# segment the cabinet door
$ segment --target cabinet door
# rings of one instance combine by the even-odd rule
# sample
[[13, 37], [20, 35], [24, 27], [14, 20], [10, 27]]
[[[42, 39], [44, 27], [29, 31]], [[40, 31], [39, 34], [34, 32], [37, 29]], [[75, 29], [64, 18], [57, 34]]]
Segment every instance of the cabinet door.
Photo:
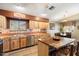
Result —
[[26, 40], [27, 44], [26, 42], [26, 46], [31, 46], [31, 36], [28, 36]]
[[11, 50], [18, 49], [19, 47], [19, 39], [12, 39], [11, 42]]
[[35, 44], [39, 44], [38, 43], [39, 36], [35, 36], [35, 40], [34, 38], [35, 42]]
[[22, 47], [26, 47], [26, 38], [20, 38], [20, 46]]
[[3, 52], [9, 51], [10, 50], [10, 46], [8, 45], [10, 45], [9, 38], [7, 38], [3, 40]]

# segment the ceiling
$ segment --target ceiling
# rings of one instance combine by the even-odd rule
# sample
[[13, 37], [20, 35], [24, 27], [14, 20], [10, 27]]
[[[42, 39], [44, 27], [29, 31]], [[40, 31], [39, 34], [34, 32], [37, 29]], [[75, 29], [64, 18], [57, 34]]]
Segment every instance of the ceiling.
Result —
[[[1, 3], [0, 4], [0, 9], [8, 10], [16, 12], [25, 13], [26, 14], [38, 16], [42, 17], [47, 18], [51, 21], [59, 21], [64, 18], [74, 15], [79, 13], [79, 3], [3, 3], [5, 4]], [[55, 8], [51, 10], [48, 9], [52, 6], [56, 7]]]

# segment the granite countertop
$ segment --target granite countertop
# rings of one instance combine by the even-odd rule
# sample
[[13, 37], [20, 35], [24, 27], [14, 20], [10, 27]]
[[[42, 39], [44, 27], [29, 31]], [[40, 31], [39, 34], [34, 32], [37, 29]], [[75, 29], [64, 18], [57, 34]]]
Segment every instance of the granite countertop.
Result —
[[75, 39], [69, 38], [61, 37], [60, 41], [56, 41], [52, 39], [54, 38], [41, 39], [38, 40], [43, 43], [53, 47], [58, 49], [59, 48], [67, 45], [75, 41]]
[[0, 39], [3, 39], [11, 37], [17, 37], [15, 36], [21, 37], [25, 37], [26, 35], [26, 37], [30, 35], [39, 35], [37, 36], [42, 35], [48, 34], [44, 32], [29, 32], [27, 33], [10, 33], [0, 34]]

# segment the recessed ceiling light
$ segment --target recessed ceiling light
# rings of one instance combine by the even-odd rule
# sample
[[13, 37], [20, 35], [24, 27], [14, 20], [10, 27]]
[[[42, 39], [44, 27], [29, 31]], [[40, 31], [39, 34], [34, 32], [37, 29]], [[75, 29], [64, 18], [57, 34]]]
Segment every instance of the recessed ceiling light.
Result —
[[19, 10], [24, 11], [26, 9], [24, 7], [18, 6], [15, 5], [14, 8], [19, 11]]

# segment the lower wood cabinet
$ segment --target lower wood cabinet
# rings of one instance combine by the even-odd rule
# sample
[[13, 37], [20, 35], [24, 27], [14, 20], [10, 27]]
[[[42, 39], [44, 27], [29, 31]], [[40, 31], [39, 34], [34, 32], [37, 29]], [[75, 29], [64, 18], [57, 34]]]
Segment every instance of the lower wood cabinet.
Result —
[[26, 47], [27, 42], [26, 41], [26, 37], [22, 37], [24, 38], [20, 38], [20, 47]]
[[10, 42], [9, 38], [5, 38], [3, 41], [3, 52], [10, 51]]
[[30, 36], [26, 37], [14, 37], [4, 38], [3, 41], [3, 52], [6, 52], [11, 51], [16, 49], [20, 49], [21, 48], [30, 46], [34, 45], [38, 43], [38, 36]]
[[17, 49], [20, 48], [19, 45], [19, 39], [12, 39], [11, 42], [11, 50]]

